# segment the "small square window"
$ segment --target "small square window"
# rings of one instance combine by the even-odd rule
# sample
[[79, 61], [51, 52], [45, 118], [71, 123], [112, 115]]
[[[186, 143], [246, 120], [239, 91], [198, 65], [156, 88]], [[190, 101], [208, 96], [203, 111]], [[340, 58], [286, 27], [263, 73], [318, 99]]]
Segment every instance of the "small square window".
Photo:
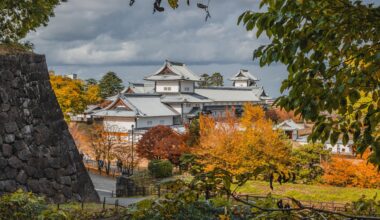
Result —
[[153, 124], [152, 121], [147, 121], [147, 125], [152, 125]]
[[160, 124], [164, 124], [165, 122], [165, 120], [160, 120], [159, 122]]
[[185, 91], [190, 91], [190, 88], [186, 87], [185, 86]]

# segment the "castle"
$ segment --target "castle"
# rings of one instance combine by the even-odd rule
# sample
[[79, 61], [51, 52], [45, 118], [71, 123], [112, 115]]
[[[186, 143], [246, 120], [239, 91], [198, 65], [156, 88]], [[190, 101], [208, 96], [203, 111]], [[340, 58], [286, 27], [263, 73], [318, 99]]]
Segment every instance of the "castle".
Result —
[[241, 110], [244, 103], [248, 103], [265, 105], [270, 98], [266, 94], [263, 87], [258, 86], [258, 79], [246, 70], [241, 70], [230, 79], [233, 83], [233, 87], [199, 87], [195, 85], [199, 82], [201, 82], [201, 78], [190, 70], [185, 64], [177, 62], [165, 61], [162, 67], [154, 73], [144, 78], [148, 83], [137, 84], [133, 83], [119, 94], [108, 98], [109, 104], [103, 108], [97, 107], [90, 109], [86, 112], [91, 118], [101, 120], [106, 128], [117, 128], [117, 132], [124, 132], [128, 133], [131, 129], [141, 130], [145, 130], [158, 125], [162, 125], [178, 127], [198, 116], [201, 112], [211, 114], [216, 117], [221, 117], [225, 116], [227, 110], [235, 109], [237, 112]]

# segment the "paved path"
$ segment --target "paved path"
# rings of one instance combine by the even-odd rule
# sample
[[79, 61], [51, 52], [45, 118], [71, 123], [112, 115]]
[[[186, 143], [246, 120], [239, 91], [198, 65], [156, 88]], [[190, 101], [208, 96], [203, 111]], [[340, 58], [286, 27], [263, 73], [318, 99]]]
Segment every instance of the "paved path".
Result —
[[117, 199], [119, 203], [119, 205], [124, 206], [126, 206], [143, 200], [148, 198], [150, 197], [143, 197], [123, 198], [118, 198], [112, 197], [113, 193], [115, 197], [116, 187], [116, 179], [108, 177], [98, 175], [91, 173], [89, 173], [90, 177], [92, 180], [96, 190], [97, 191], [102, 202], [105, 197], [106, 199], [106, 203], [109, 204], [115, 204], [115, 200]]

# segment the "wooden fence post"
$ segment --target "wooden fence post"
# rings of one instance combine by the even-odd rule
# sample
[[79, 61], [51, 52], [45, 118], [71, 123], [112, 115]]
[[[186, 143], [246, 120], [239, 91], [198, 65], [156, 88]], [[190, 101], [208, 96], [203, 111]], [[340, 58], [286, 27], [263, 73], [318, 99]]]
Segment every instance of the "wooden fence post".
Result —
[[115, 209], [118, 210], [119, 201], [118, 203], [118, 201], [120, 200], [116, 199], [115, 202]]
[[105, 196], [103, 199], [103, 210], [105, 210], [105, 206], [106, 198]]

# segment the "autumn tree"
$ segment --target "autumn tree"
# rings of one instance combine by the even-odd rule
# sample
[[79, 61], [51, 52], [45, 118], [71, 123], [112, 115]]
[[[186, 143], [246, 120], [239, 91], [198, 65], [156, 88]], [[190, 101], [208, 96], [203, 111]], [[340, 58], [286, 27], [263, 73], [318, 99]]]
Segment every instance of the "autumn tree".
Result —
[[133, 157], [132, 147], [131, 146], [129, 142], [125, 142], [119, 138], [123, 138], [123, 135], [122, 135], [118, 137], [118, 142], [112, 150], [112, 153], [114, 157], [122, 163], [122, 172], [123, 174], [132, 175], [133, 173], [133, 169], [139, 164], [140, 160], [138, 157]]
[[180, 165], [180, 159], [181, 155], [188, 152], [189, 150], [187, 146], [183, 137], [177, 133], [173, 132], [173, 133], [160, 140], [155, 147], [154, 152], [154, 154], [161, 158], [169, 160], [173, 165], [178, 166]]
[[[107, 175], [109, 176], [111, 163], [115, 156], [114, 152], [114, 148], [118, 145], [120, 140], [119, 138], [120, 132], [117, 126], [112, 126], [100, 124], [94, 124], [90, 132], [91, 147], [94, 153], [99, 165], [101, 160], [104, 161], [105, 166]], [[99, 171], [101, 171], [101, 166], [98, 166]]]
[[323, 182], [331, 185], [345, 187], [353, 187], [376, 188], [380, 188], [380, 175], [376, 167], [372, 164], [367, 162], [366, 160], [369, 155], [369, 152], [365, 152], [362, 158], [351, 159], [338, 157], [333, 157], [330, 162], [323, 163], [324, 173], [322, 178]]
[[269, 109], [265, 112], [266, 118], [271, 120], [275, 123], [279, 123], [286, 120], [290, 119], [296, 122], [302, 122], [302, 117], [301, 119], [300, 115], [295, 115], [294, 111], [287, 111], [283, 109], [273, 107]]
[[58, 75], [50, 74], [50, 82], [54, 92], [56, 96], [61, 109], [66, 119], [68, 119], [68, 113], [72, 113], [74, 114], [81, 113], [85, 110], [87, 105], [84, 92], [83, 83], [79, 80], [74, 80], [67, 77], [62, 76]]
[[136, 151], [139, 156], [146, 159], [153, 160], [166, 159], [170, 161], [175, 165], [179, 165], [179, 159], [182, 154], [187, 151], [187, 148], [184, 141], [183, 137], [169, 127], [160, 125], [152, 128], [147, 131], [138, 142]]
[[102, 98], [106, 98], [110, 96], [115, 95], [122, 91], [124, 88], [123, 84], [122, 86], [123, 81], [118, 77], [116, 73], [112, 72], [107, 72], [102, 78], [99, 82], [100, 94], [100, 95]]
[[278, 132], [273, 130], [272, 123], [265, 119], [264, 112], [261, 107], [247, 104], [244, 107], [244, 114], [240, 119], [236, 118], [230, 113], [228, 113], [226, 119], [221, 121], [205, 116], [200, 116], [200, 146], [194, 152], [201, 163], [205, 165], [206, 170], [223, 169], [236, 175], [240, 175], [248, 173], [256, 173], [254, 174], [264, 173], [270, 175], [277, 172], [287, 171], [290, 160], [291, 144]]
[[49, 75], [51, 84], [54, 92], [57, 98], [57, 100], [64, 115], [66, 120], [69, 120], [69, 113], [76, 114], [83, 113], [87, 106], [88, 105], [97, 103], [101, 101], [100, 95], [100, 91], [98, 85], [86, 85], [82, 80], [76, 80], [66, 77], [60, 75], [56, 75], [51, 71]]

